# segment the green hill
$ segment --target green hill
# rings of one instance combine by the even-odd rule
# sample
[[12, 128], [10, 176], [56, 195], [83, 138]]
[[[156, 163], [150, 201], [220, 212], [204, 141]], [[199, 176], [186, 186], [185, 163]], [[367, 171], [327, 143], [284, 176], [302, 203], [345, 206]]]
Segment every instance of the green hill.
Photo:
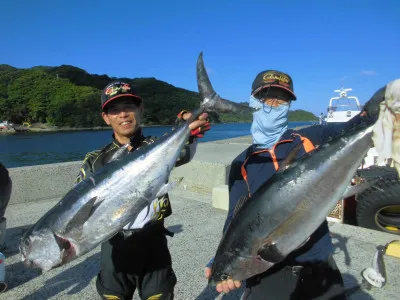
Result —
[[[179, 88], [154, 78], [116, 78], [105, 75], [90, 74], [84, 70], [73, 66], [63, 65], [56, 67], [38, 66], [27, 69], [20, 69], [4, 64], [0, 66], [0, 119], [7, 120], [17, 124], [27, 121], [33, 123], [38, 122], [56, 126], [85, 127], [100, 126], [105, 125], [100, 115], [100, 99], [101, 89], [111, 81], [119, 79], [130, 83], [144, 100], [145, 109], [144, 120], [145, 125], [162, 125], [173, 124], [177, 113], [184, 109], [192, 110], [197, 107], [200, 100], [199, 93]], [[251, 114], [246, 115], [224, 114], [213, 114], [213, 120], [217, 122], [251, 122]], [[290, 118], [294, 118], [298, 121], [306, 120], [316, 120], [316, 116], [304, 111], [295, 111], [290, 113]]]
[[315, 116], [315, 115], [310, 112], [303, 110], [295, 110], [289, 112], [289, 121], [293, 122], [294, 121], [315, 121], [319, 119]]

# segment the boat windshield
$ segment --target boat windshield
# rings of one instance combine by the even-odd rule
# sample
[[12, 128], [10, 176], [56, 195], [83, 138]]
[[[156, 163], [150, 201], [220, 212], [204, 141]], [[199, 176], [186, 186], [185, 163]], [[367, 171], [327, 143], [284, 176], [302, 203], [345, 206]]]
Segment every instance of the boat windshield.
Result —
[[340, 111], [347, 111], [349, 110], [354, 111], [358, 111], [360, 110], [357, 104], [354, 100], [355, 99], [342, 98], [338, 100], [332, 100], [331, 106], [329, 108], [328, 106], [328, 111], [335, 111], [333, 112]]

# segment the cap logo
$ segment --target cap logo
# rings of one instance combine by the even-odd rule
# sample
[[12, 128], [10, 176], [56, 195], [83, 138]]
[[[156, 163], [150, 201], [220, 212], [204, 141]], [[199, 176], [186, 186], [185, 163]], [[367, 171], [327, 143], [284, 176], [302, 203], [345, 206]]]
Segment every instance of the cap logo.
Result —
[[281, 84], [289, 87], [289, 83], [290, 81], [287, 75], [269, 72], [268, 72], [263, 75], [263, 81], [266, 83], [276, 83], [277, 80], [280, 84]]
[[125, 83], [123, 85], [121, 82], [121, 85], [114, 85], [110, 87], [108, 87], [105, 91], [105, 95], [110, 96], [112, 96], [118, 93], [127, 93], [131, 91], [131, 89], [130, 85]]

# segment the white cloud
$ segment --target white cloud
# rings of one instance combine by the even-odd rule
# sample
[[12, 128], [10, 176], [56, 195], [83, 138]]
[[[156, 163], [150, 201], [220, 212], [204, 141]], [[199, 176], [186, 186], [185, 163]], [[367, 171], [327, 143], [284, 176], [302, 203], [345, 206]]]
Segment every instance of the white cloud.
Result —
[[365, 76], [373, 76], [377, 75], [377, 72], [372, 70], [362, 70], [360, 73], [360, 75]]

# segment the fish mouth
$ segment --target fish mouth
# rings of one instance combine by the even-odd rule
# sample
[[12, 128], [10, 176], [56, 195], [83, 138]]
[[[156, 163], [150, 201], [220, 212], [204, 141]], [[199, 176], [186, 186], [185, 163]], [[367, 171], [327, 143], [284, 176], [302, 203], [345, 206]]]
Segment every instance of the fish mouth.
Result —
[[40, 270], [44, 271], [44, 272], [48, 270], [49, 269], [44, 268], [41, 264], [34, 261], [32, 261], [26, 258], [23, 262], [26, 267], [32, 269]]
[[26, 267], [31, 268], [38, 268], [43, 270], [41, 271], [47, 271], [55, 267], [57, 267], [70, 260], [74, 258], [76, 254], [75, 249], [73, 245], [69, 240], [58, 235], [53, 233], [54, 238], [58, 246], [60, 251], [60, 255], [58, 260], [57, 260], [56, 264], [51, 264], [51, 267], [43, 263], [42, 259], [30, 259], [28, 254], [31, 246], [31, 243], [25, 245], [28, 249], [20, 246], [19, 248], [21, 255], [21, 260]]
[[32, 261], [28, 259], [27, 254], [26, 250], [25, 252], [25, 247], [28, 247], [29, 250], [30, 245], [30, 241], [28, 240], [29, 241], [27, 244], [26, 243], [24, 248], [21, 244], [19, 247], [19, 251], [21, 255], [21, 260], [25, 266], [29, 268], [33, 266], [33, 262]]
[[29, 268], [33, 268], [31, 267], [35, 266], [33, 262], [27, 258], [23, 253], [22, 256], [21, 260], [26, 267]]
[[[38, 244], [40, 245], [35, 244], [38, 239], [40, 243], [43, 237], [27, 237], [22, 240], [19, 248], [21, 256], [21, 260], [26, 267], [35, 268], [39, 268], [43, 271], [47, 271], [51, 269], [59, 266], [75, 258], [77, 246], [70, 240], [52, 231], [45, 237], [46, 241], [44, 244]], [[40, 251], [40, 247], [50, 247], [47, 252], [50, 256], [48, 258], [44, 251]], [[31, 256], [32, 251], [36, 252]], [[37, 251], [39, 246], [39, 252]]]
[[21, 260], [25, 267], [30, 268], [43, 269], [40, 263], [35, 262], [35, 260], [30, 260], [24, 252], [20, 249], [22, 257]]

